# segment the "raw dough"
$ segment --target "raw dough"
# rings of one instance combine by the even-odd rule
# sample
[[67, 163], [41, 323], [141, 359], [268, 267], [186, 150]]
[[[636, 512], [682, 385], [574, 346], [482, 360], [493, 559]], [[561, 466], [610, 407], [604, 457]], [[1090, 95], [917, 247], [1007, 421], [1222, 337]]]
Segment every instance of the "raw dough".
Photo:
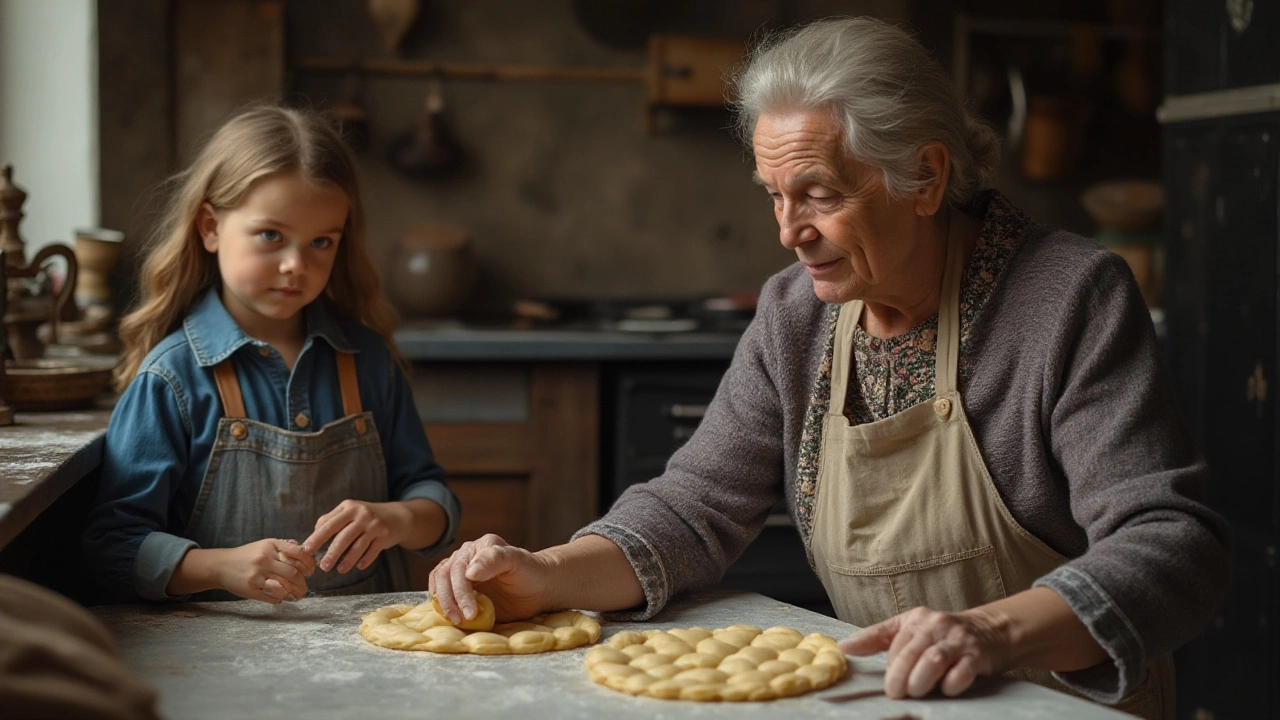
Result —
[[434, 599], [417, 605], [400, 604], [384, 607], [364, 615], [359, 633], [369, 642], [387, 648], [401, 650], [420, 650], [441, 653], [466, 653], [486, 655], [527, 654], [570, 649], [598, 641], [602, 629], [596, 620], [576, 611], [566, 611], [538, 616], [522, 622], [493, 624], [493, 603], [484, 595], [477, 593], [476, 597], [480, 611], [472, 621], [465, 621], [456, 627], [440, 613]]
[[658, 698], [703, 701], [763, 701], [793, 696], [827, 687], [846, 675], [848, 664], [832, 637], [816, 633], [805, 636], [788, 627], [773, 627], [765, 630], [745, 624], [710, 631], [704, 628], [620, 632], [586, 654], [586, 665], [592, 681], [618, 691]]

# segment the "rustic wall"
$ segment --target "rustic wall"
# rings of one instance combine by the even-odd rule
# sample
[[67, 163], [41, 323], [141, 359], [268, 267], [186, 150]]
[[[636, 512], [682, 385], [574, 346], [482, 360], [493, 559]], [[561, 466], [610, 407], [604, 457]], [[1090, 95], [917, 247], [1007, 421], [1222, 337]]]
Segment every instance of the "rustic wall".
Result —
[[[470, 228], [487, 292], [505, 297], [559, 295], [588, 296], [709, 294], [734, 289], [753, 289], [793, 257], [776, 243], [776, 227], [762, 192], [751, 183], [749, 159], [724, 129], [727, 113], [683, 112], [661, 118], [668, 127], [649, 137], [643, 133], [644, 87], [636, 83], [445, 81], [447, 116], [470, 160], [459, 177], [424, 183], [398, 176], [386, 160], [387, 146], [419, 118], [428, 86], [424, 78], [369, 78], [360, 98], [372, 122], [371, 144], [362, 157], [374, 242], [386, 251], [406, 224], [421, 221], [450, 221]], [[644, 50], [611, 48], [593, 37], [578, 23], [570, 0], [484, 0], [467, 3], [424, 2], [424, 12], [406, 38], [403, 55], [430, 60], [525, 65], [639, 66], [645, 63]], [[706, 2], [699, 12], [653, 17], [654, 26], [692, 34], [747, 38], [757, 28], [835, 13], [899, 13], [903, 2], [750, 0], [741, 2]], [[340, 57], [381, 57], [387, 54], [358, 0], [317, 5], [300, 0], [288, 3], [290, 55], [324, 54]], [[347, 79], [333, 75], [299, 71], [294, 88], [319, 105], [341, 99]]]
[[[751, 183], [749, 158], [724, 129], [729, 117], [721, 112], [691, 111], [663, 115], [663, 131], [648, 137], [643, 131], [644, 87], [633, 83], [445, 81], [447, 116], [469, 158], [464, 172], [445, 180], [422, 182], [397, 175], [386, 160], [388, 145], [420, 117], [427, 89], [425, 78], [371, 77], [360, 85], [360, 100], [371, 120], [370, 148], [361, 156], [373, 241], [385, 263], [404, 226], [421, 221], [454, 222], [470, 229], [486, 297], [695, 295], [754, 288], [793, 257], [776, 242], [776, 227], [762, 192]], [[403, 56], [428, 60], [521, 65], [642, 66], [646, 53], [630, 41], [644, 36], [644, 22], [658, 30], [685, 34], [744, 38], [756, 31], [835, 13], [905, 17], [906, 0], [704, 0], [697, 4], [613, 0], [618, 7], [634, 14], [639, 7], [667, 8], [666, 14], [640, 18], [610, 35], [591, 35], [575, 15], [573, 0], [481, 0], [465, 3], [422, 0], [423, 12], [404, 41]], [[142, 191], [157, 180], [157, 164], [172, 163], [172, 129], [160, 126], [171, 91], [157, 76], [169, 62], [156, 46], [164, 0], [116, 0], [100, 3], [103, 40], [103, 223], [142, 230]], [[370, 59], [388, 56], [360, 0], [286, 0], [288, 54]], [[340, 75], [301, 70], [290, 74], [292, 99], [323, 107], [342, 98], [347, 80]], [[134, 59], [112, 54], [136, 40], [141, 54]]]

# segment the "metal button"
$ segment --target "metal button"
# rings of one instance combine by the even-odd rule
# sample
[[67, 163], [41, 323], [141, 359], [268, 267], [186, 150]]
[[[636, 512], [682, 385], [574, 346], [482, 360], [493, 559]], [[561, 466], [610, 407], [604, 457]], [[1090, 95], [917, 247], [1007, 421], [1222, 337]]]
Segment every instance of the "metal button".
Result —
[[309, 423], [309, 419], [304, 413], [299, 413], [295, 418], [294, 423], [300, 428], [304, 428], [308, 427]]
[[260, 346], [258, 351], [261, 356], [266, 357], [270, 355], [270, 349], [266, 346]]
[[230, 432], [233, 437], [238, 440], [242, 440], [249, 434], [246, 425], [241, 422], [234, 422], [230, 428]]
[[358, 434], [363, 435], [367, 430], [367, 424], [364, 418], [356, 418], [354, 425], [356, 430]]
[[946, 419], [950, 412], [951, 408], [951, 400], [944, 398], [935, 401], [934, 406], [935, 412], [939, 418]]

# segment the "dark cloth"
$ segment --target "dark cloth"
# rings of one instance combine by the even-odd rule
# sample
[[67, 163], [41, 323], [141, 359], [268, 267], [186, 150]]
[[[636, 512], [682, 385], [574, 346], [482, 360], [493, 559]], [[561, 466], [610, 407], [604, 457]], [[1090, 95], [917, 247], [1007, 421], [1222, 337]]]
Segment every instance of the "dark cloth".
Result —
[[10, 720], [40, 719], [75, 720], [158, 720], [155, 692], [123, 664], [110, 633], [91, 614], [68, 599], [32, 583], [8, 576], [0, 576], [0, 716]]

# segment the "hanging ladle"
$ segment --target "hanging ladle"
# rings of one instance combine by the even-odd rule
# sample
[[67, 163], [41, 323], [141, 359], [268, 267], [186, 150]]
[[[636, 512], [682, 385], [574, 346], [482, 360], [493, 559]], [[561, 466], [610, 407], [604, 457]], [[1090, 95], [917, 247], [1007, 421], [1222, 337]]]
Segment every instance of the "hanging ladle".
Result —
[[415, 126], [395, 139], [389, 148], [389, 160], [393, 168], [411, 177], [422, 179], [429, 179], [447, 175], [455, 169], [461, 160], [461, 150], [443, 117], [444, 103], [441, 80], [434, 76], [430, 81], [425, 106], [425, 113]]

